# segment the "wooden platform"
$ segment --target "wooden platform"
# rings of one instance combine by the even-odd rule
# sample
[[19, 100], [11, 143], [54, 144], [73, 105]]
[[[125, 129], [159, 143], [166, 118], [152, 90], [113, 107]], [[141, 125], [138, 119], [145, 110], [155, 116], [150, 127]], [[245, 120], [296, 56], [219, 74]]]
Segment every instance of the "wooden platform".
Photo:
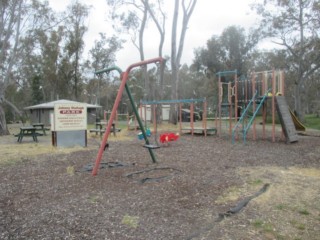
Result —
[[[212, 135], [210, 134], [215, 134], [217, 133], [217, 129], [215, 128], [205, 128], [207, 129], [199, 127], [194, 127], [193, 130], [193, 132], [197, 134], [201, 134], [205, 135], [205, 130], [206, 132], [206, 133]], [[181, 129], [184, 133], [185, 132], [192, 133], [192, 128], [190, 127], [185, 127]]]

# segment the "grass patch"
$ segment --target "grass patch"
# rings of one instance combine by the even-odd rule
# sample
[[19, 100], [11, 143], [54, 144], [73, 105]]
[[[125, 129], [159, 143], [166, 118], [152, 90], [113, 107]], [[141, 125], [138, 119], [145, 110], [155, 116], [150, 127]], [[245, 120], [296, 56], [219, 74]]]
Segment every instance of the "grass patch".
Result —
[[298, 213], [302, 215], [309, 215], [310, 213], [305, 209], [301, 209], [297, 211], [299, 212]]
[[253, 221], [252, 225], [257, 228], [261, 228], [262, 227], [264, 222], [262, 220], [258, 219], [258, 220]]
[[252, 225], [256, 228], [258, 228], [265, 232], [271, 233], [274, 232], [274, 228], [272, 224], [270, 223], [264, 222], [264, 221], [260, 219], [257, 219], [253, 221]]
[[258, 185], [262, 185], [263, 183], [264, 182], [260, 179], [258, 179], [250, 181], [251, 186], [252, 185], [256, 185], [254, 186]]
[[133, 216], [125, 215], [122, 220], [121, 223], [128, 226], [128, 227], [133, 228], [137, 228], [139, 225], [139, 217], [135, 216]]
[[316, 114], [312, 114], [310, 115], [305, 115], [305, 122], [306, 120], [305, 124], [307, 128], [315, 129], [320, 130], [320, 118], [315, 115]]
[[291, 220], [293, 221], [290, 221], [290, 224], [295, 228], [302, 231], [306, 229], [306, 225], [295, 220]]
[[276, 204], [276, 209], [279, 210], [285, 210], [287, 208], [285, 204], [278, 204], [277, 206]]
[[89, 199], [90, 202], [93, 203], [97, 203], [99, 198], [98, 196], [90, 196]]

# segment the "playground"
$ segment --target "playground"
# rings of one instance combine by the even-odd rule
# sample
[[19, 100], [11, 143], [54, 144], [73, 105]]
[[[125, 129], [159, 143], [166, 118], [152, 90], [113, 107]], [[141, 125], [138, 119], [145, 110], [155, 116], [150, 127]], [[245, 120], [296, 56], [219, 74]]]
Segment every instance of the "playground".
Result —
[[[43, 136], [39, 142], [35, 144], [30, 138], [18, 144], [13, 136], [0, 137], [1, 150], [0, 177], [0, 239], [146, 239], [312, 239], [318, 239], [320, 215], [320, 176], [319, 153], [320, 132], [311, 132], [307, 135], [299, 136], [298, 143], [288, 144], [278, 135], [274, 141], [258, 139], [245, 145], [240, 141], [233, 145], [229, 138], [210, 136], [183, 134], [178, 140], [153, 151], [158, 163], [152, 163], [147, 149], [143, 147], [144, 142], [137, 138], [137, 132], [124, 129], [116, 136], [110, 135], [108, 148], [102, 158], [97, 176], [92, 176], [91, 171], [99, 146], [100, 138], [91, 134], [88, 138], [88, 148], [55, 149], [50, 145], [51, 136]], [[262, 190], [265, 185], [269, 184], [265, 192], [249, 201], [238, 212], [230, 213], [230, 209]], [[164, 130], [159, 127], [159, 135]]]
[[[207, 117], [207, 99], [184, 99], [141, 102], [140, 116], [136, 107], [127, 83], [130, 70], [143, 64], [162, 62], [161, 57], [132, 65], [124, 72], [116, 67], [99, 70], [96, 75], [116, 70], [122, 79], [113, 108], [105, 123], [83, 132], [86, 147], [53, 147], [51, 134], [40, 136], [38, 143], [28, 138], [18, 144], [13, 136], [0, 137], [0, 239], [108, 239], [112, 240], [187, 239], [300, 239], [317, 240], [320, 232], [320, 175], [319, 154], [320, 132], [307, 129], [300, 124], [303, 134], [296, 132], [298, 123], [290, 111], [284, 97], [284, 78], [281, 72], [269, 71], [253, 74], [251, 79], [237, 79], [235, 71], [219, 73], [218, 111], [214, 117]], [[156, 121], [147, 123], [147, 110], [150, 118], [156, 119], [156, 107], [160, 104], [176, 104], [179, 119], [185, 119], [174, 126], [163, 122], [160, 127]], [[125, 90], [134, 111], [134, 119], [128, 116], [127, 122], [135, 122], [133, 128], [124, 124], [119, 130], [117, 107]], [[195, 112], [195, 104], [204, 105], [201, 115]], [[17, 135], [20, 126], [10, 126], [10, 132]], [[182, 108], [182, 104], [188, 104], [190, 109]], [[273, 120], [267, 124], [267, 115]], [[276, 112], [279, 118], [276, 123]]]

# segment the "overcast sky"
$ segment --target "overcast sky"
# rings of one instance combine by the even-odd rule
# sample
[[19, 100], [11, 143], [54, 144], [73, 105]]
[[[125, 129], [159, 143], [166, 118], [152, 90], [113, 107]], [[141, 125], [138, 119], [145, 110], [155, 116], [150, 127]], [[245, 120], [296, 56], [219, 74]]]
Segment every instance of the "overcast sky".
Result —
[[[189, 26], [186, 37], [184, 50], [181, 63], [191, 64], [194, 57], [194, 48], [206, 46], [206, 41], [214, 35], [220, 35], [225, 28], [232, 25], [237, 25], [248, 29], [254, 25], [257, 21], [257, 17], [254, 12], [250, 10], [249, 4], [255, 0], [198, 0], [197, 4], [189, 22]], [[92, 6], [91, 13], [88, 22], [88, 31], [85, 36], [86, 50], [92, 47], [94, 40], [99, 38], [99, 32], [110, 33], [110, 24], [106, 21], [106, 17], [108, 8], [105, 0], [82, 0], [80, 1]], [[120, 68], [125, 69], [131, 64], [139, 61], [139, 54], [130, 41], [128, 41], [117, 55], [117, 64]], [[145, 53], [146, 59], [157, 57], [158, 42], [159, 40], [157, 32], [149, 27], [145, 34]], [[165, 0], [166, 4], [166, 12], [168, 13], [166, 42], [164, 48], [164, 55], [170, 55], [170, 50], [171, 16], [174, 6], [174, 0]], [[63, 11], [71, 0], [49, 0], [51, 6], [54, 10]]]

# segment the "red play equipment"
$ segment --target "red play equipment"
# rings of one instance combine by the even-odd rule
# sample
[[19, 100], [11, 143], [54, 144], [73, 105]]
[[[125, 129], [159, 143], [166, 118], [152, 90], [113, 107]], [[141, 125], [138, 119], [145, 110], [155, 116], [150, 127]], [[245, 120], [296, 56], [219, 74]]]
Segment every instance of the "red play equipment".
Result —
[[161, 143], [165, 143], [167, 144], [172, 141], [177, 141], [179, 138], [179, 133], [175, 133], [169, 132], [171, 133], [166, 133], [160, 134], [160, 141]]

